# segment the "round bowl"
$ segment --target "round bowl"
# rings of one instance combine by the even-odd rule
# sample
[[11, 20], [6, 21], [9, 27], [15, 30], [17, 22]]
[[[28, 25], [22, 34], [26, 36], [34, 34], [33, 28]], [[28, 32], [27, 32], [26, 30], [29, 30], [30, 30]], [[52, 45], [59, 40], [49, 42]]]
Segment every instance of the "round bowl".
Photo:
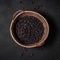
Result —
[[[49, 32], [49, 26], [47, 20], [40, 14], [36, 12], [32, 11], [27, 11], [20, 10], [16, 11], [13, 15], [12, 20], [10, 26], [10, 33], [12, 38], [14, 42], [20, 46], [27, 48], [31, 48], [41, 46], [44, 44], [48, 36]], [[21, 16], [26, 16], [24, 15], [33, 16], [37, 18], [43, 23], [44, 31], [43, 35], [41, 39], [42, 40], [40, 40], [36, 43], [28, 45], [26, 45], [19, 43], [14, 35], [13, 28], [17, 17], [19, 16], [23, 17]]]

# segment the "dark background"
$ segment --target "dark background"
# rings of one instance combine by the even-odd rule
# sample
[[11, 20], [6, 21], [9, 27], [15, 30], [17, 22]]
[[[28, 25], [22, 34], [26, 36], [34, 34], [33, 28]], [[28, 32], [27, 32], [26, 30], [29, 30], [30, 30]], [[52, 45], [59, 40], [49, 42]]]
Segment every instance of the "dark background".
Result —
[[[60, 60], [60, 1], [58, 0], [0, 0], [0, 60]], [[25, 53], [22, 52], [24, 52], [23, 48], [14, 43], [10, 35], [9, 29], [12, 18], [13, 13], [18, 10], [21, 10], [19, 9], [24, 10], [33, 10], [40, 13], [41, 14], [46, 18], [49, 24], [50, 28], [50, 32], [49, 36], [46, 41], [45, 45], [41, 47], [29, 49], [27, 49]], [[32, 52], [33, 56], [30, 56]]]

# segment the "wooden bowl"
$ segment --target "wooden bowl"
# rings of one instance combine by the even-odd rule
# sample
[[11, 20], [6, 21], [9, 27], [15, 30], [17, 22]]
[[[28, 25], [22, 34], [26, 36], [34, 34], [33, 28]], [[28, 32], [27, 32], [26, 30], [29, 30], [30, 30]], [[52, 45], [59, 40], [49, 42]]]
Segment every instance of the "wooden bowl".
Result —
[[[10, 27], [10, 33], [12, 38], [14, 42], [18, 44], [20, 46], [27, 48], [31, 48], [41, 46], [44, 44], [48, 36], [49, 32], [49, 26], [47, 20], [40, 14], [36, 12], [32, 11], [25, 11], [19, 10], [13, 14], [13, 16]], [[19, 43], [14, 35], [13, 31], [14, 23], [15, 22], [17, 17], [20, 16], [26, 16], [24, 15], [33, 16], [37, 18], [43, 23], [44, 31], [43, 35], [41, 39], [40, 41], [39, 39], [39, 42], [33, 44], [27, 45], [26, 45]]]

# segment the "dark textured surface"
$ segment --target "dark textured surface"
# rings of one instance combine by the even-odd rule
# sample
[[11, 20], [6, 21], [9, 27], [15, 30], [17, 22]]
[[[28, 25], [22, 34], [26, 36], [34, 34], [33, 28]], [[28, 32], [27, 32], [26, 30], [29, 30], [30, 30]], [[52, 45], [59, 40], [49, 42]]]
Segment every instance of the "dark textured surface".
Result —
[[[60, 1], [58, 0], [34, 0], [36, 1], [28, 0], [21, 0], [23, 1], [17, 0], [0, 0], [0, 60], [60, 60]], [[45, 45], [41, 47], [38, 48], [28, 49], [28, 51], [26, 51], [23, 55], [23, 48], [17, 45], [13, 42], [9, 32], [9, 28], [11, 20], [12, 20], [12, 16], [15, 11], [20, 10], [18, 9], [29, 10], [34, 10], [40, 13], [46, 18], [49, 23], [50, 27], [50, 33]], [[33, 53], [33, 56], [31, 57], [32, 54], [30, 53]]]
[[27, 44], [26, 45], [37, 43], [40, 39], [41, 41], [42, 36], [44, 32], [44, 29], [43, 24], [40, 20], [35, 17], [31, 16], [26, 16], [24, 17], [18, 17], [16, 20], [15, 24], [14, 25], [14, 29], [13, 27], [14, 34], [16, 38], [17, 39], [19, 39], [17, 41], [23, 44]]

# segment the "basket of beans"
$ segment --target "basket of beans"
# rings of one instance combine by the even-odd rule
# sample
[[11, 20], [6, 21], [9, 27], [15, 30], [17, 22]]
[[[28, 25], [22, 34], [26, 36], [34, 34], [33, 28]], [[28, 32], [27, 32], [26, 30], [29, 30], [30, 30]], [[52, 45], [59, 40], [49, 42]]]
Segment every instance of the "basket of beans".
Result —
[[14, 42], [20, 46], [27, 48], [31, 48], [41, 46], [44, 44], [48, 36], [49, 32], [49, 26], [47, 20], [40, 14], [34, 11], [27, 11], [20, 10], [16, 11], [13, 15], [12, 20], [10, 26], [10, 33], [12, 38]]

